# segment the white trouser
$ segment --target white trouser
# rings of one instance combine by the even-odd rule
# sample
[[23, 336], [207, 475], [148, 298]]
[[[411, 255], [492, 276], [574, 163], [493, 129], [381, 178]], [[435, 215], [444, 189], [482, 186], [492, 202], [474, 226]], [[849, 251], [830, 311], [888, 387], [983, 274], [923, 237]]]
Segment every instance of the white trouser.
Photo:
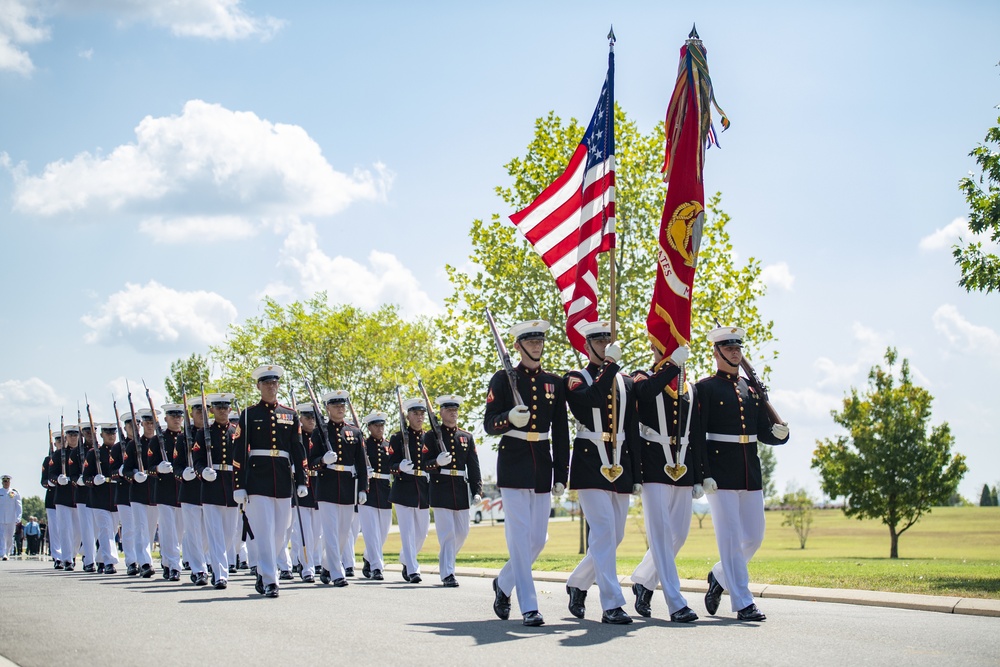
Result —
[[364, 537], [364, 559], [368, 561], [371, 570], [384, 570], [383, 550], [391, 523], [392, 509], [379, 509], [362, 505], [359, 509], [359, 516], [362, 527], [362, 533]]
[[292, 568], [292, 555], [290, 549], [290, 542], [293, 524], [297, 524], [298, 519], [295, 505], [291, 508], [290, 521], [285, 533], [283, 541], [284, 547], [278, 550], [276, 554], [278, 571], [290, 571]]
[[254, 533], [254, 544], [250, 551], [256, 562], [258, 575], [262, 577], [264, 585], [277, 584], [277, 550], [286, 548], [285, 537], [292, 510], [290, 498], [276, 498], [259, 495], [252, 495], [244, 508]]
[[455, 510], [439, 508], [435, 508], [434, 513], [437, 538], [439, 542], [439, 575], [442, 580], [455, 573], [455, 566], [457, 555], [464, 544], [469, 534], [470, 526], [468, 510]]
[[152, 564], [151, 546], [155, 535], [158, 515], [158, 506], [150, 506], [140, 503], [130, 503], [134, 529], [133, 534], [133, 548], [136, 554], [138, 566]]
[[[302, 566], [304, 572], [312, 572], [316, 562], [313, 558], [315, 554], [315, 539], [313, 529], [313, 509], [301, 507], [297, 510], [293, 507], [292, 511], [290, 540], [291, 544], [292, 560]], [[302, 518], [300, 526], [299, 514]]]
[[115, 522], [111, 511], [92, 508], [90, 509], [95, 526], [97, 540], [100, 544], [100, 548], [98, 557], [98, 561], [106, 565], [113, 565], [119, 563], [117, 545], [115, 538]]
[[239, 513], [237, 507], [226, 507], [217, 505], [205, 504], [202, 507], [206, 532], [208, 539], [208, 563], [211, 567], [213, 582], [224, 580], [228, 581], [228, 573], [231, 549], [234, 531], [233, 527], [239, 519]]
[[537, 597], [532, 576], [532, 566], [544, 547], [548, 537], [547, 530], [551, 501], [551, 493], [537, 493], [532, 489], [501, 488], [505, 514], [504, 529], [510, 559], [505, 563], [498, 576], [498, 586], [507, 596], [515, 592], [521, 613], [538, 610]]
[[396, 504], [395, 508], [399, 527], [401, 542], [400, 557], [400, 563], [405, 566], [410, 575], [419, 573], [419, 565], [417, 557], [426, 539], [429, 528], [429, 510], [409, 507]]
[[657, 584], [662, 582], [663, 590], [669, 613], [674, 613], [687, 606], [687, 601], [681, 593], [675, 558], [686, 540], [690, 528], [692, 512], [692, 488], [659, 483], [645, 483], [642, 492], [642, 506], [648, 542], [650, 546], [643, 559], [630, 576], [631, 580], [654, 592]]
[[309, 515], [312, 521], [313, 541], [311, 548], [311, 560], [315, 566], [322, 566], [322, 557], [324, 549], [322, 519], [318, 507], [309, 510]]
[[740, 610], [755, 602], [749, 587], [748, 563], [762, 544], [765, 530], [763, 491], [731, 490], [720, 490], [706, 496], [710, 506], [720, 559], [711, 570], [721, 586], [729, 593], [732, 611]]
[[354, 512], [352, 507], [352, 515], [350, 527], [350, 531], [342, 548], [342, 563], [345, 569], [349, 567], [352, 568], [356, 567], [355, 556], [355, 548], [360, 529], [360, 516], [359, 512]]
[[606, 611], [625, 606], [625, 600], [616, 570], [616, 550], [624, 536], [629, 500], [629, 495], [595, 489], [580, 489], [578, 493], [580, 505], [590, 526], [587, 553], [568, 578], [566, 585], [586, 590], [596, 581], [599, 589], [602, 609]]
[[94, 564], [96, 553], [96, 541], [93, 516], [89, 507], [85, 504], [78, 503], [76, 510], [77, 520], [79, 524], [81, 547], [82, 561], [84, 566]]
[[46, 516], [48, 523], [47, 528], [47, 532], [50, 554], [53, 559], [61, 561], [64, 560], [62, 555], [61, 532], [61, 522], [63, 515], [60, 507], [58, 506], [46, 510]]
[[80, 533], [77, 514], [75, 508], [60, 505], [59, 510], [61, 516], [60, 521], [60, 533], [59, 538], [64, 562], [73, 562], [80, 546]]
[[243, 539], [243, 522], [239, 507], [236, 508], [237, 518], [235, 524], [231, 550], [227, 549], [227, 553], [232, 565], [238, 566], [241, 561], [247, 561], [247, 546]]
[[129, 565], [137, 563], [137, 555], [134, 549], [134, 542], [135, 528], [131, 506], [127, 504], [117, 505], [117, 510], [121, 527], [121, 538], [122, 548], [125, 555], [125, 563]]
[[342, 557], [343, 546], [349, 538], [353, 511], [353, 506], [326, 502], [318, 502], [319, 512], [322, 521], [324, 549], [321, 562], [324, 569], [330, 572], [331, 576], [334, 580], [345, 577]]
[[161, 564], [171, 570], [181, 570], [180, 542], [183, 531], [183, 521], [180, 508], [167, 505], [158, 505], [159, 529], [159, 542], [161, 558]]
[[10, 556], [13, 548], [13, 539], [16, 528], [16, 523], [4, 522], [6, 523], [0, 523], [0, 556], [6, 557]]
[[205, 546], [207, 539], [205, 531], [202, 505], [187, 503], [181, 503], [181, 510], [184, 528], [182, 539], [183, 558], [188, 564], [193, 574], [206, 573], [207, 569]]

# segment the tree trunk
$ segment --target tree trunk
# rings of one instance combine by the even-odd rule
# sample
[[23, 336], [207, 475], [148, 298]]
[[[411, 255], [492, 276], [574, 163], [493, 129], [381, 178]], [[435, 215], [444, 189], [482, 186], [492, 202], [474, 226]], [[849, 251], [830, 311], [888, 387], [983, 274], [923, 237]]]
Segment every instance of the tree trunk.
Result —
[[898, 558], [898, 540], [899, 536], [896, 532], [894, 526], [890, 526], [890, 535], [891, 539], [890, 554], [890, 558], [894, 559]]

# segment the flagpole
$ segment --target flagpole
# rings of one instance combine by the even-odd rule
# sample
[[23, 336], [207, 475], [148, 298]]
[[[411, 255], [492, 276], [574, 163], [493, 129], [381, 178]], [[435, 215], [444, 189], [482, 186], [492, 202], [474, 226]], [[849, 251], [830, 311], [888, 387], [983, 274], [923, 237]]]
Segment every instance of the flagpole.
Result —
[[[617, 325], [616, 262], [616, 249], [614, 245], [610, 248], [609, 258], [610, 264], [610, 319], [611, 337], [612, 341], [616, 341]], [[613, 56], [613, 51], [616, 38], [614, 34], [612, 26], [608, 34], [609, 46], [609, 56]], [[614, 108], [613, 107], [607, 111], [611, 117], [612, 129], [613, 129]], [[606, 211], [604, 215], [606, 225]]]

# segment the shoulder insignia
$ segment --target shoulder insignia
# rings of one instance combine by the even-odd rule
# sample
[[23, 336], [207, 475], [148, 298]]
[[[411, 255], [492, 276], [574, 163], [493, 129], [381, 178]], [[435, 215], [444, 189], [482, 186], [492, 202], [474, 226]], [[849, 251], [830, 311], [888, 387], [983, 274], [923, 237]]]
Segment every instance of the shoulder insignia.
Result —
[[393, 447], [390, 445], [386, 445], [385, 449], [388, 455], [392, 455], [394, 452]]
[[201, 447], [199, 443], [195, 443], [192, 447], [192, 451], [194, 452], [201, 451]]
[[573, 391], [577, 387], [583, 383], [583, 380], [578, 377], [574, 375], [568, 375], [566, 378], [566, 385], [568, 390]]
[[423, 445], [421, 449], [421, 453], [428, 453], [429, 450], [428, 449], [426, 445]]
[[492, 388], [488, 392], [486, 400], [487, 404], [492, 403], [495, 398]]
[[89, 467], [89, 461], [85, 461], [83, 465], [84, 469], [85, 468]]
[[147, 457], [149, 457], [153, 456], [153, 452], [152, 448], [147, 448]]

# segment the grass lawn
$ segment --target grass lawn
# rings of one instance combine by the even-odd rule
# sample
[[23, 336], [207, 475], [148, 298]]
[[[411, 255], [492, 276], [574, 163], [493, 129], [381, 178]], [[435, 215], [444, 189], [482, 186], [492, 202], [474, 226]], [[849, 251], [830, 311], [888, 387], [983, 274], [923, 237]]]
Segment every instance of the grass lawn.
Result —
[[[881, 523], [846, 518], [840, 510], [817, 510], [805, 550], [799, 548], [798, 538], [791, 527], [782, 527], [783, 513], [767, 512], [767, 531], [764, 543], [749, 566], [752, 582], [837, 588], [845, 588], [1000, 599], [1000, 508], [937, 508], [899, 538], [900, 559], [889, 559], [889, 533]], [[535, 570], [571, 571], [579, 561], [580, 524], [576, 521], [552, 521], [549, 526], [549, 541], [535, 565]], [[703, 579], [718, 556], [709, 515], [700, 529], [694, 516], [689, 537], [676, 562], [681, 578]], [[500, 568], [507, 558], [503, 524], [474, 527], [458, 559], [458, 565]], [[629, 574], [645, 553], [646, 546], [639, 522], [631, 516], [625, 537], [618, 551], [618, 574]], [[433, 532], [424, 546], [420, 562], [436, 563], [438, 546]], [[400, 547], [398, 533], [389, 536], [385, 549], [388, 562], [395, 561]]]

